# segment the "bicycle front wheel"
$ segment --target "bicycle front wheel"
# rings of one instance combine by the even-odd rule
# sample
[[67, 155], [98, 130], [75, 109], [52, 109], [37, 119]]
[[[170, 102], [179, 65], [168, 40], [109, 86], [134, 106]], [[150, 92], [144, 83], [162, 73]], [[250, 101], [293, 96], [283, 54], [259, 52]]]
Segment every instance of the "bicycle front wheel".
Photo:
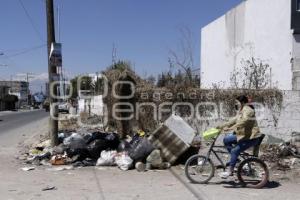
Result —
[[250, 188], [254, 188], [258, 189], [263, 187], [267, 184], [269, 177], [269, 173], [267, 165], [261, 160], [257, 158], [248, 158], [243, 161], [238, 167], [237, 176], [239, 180], [242, 185]]
[[194, 155], [188, 159], [185, 165], [185, 174], [188, 179], [193, 183], [206, 184], [214, 175], [215, 168], [211, 160], [208, 158], [204, 156], [198, 155]]

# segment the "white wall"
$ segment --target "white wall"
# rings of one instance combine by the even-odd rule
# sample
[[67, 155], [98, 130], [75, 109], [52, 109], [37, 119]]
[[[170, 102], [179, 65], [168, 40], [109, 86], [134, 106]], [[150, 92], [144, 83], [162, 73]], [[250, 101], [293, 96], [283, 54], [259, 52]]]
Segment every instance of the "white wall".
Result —
[[201, 50], [201, 75], [202, 87], [211, 87], [213, 83], [223, 82], [225, 87], [230, 87], [230, 73], [234, 70], [235, 62], [237, 67], [241, 66], [241, 61], [250, 59], [252, 57], [260, 59], [269, 64], [272, 69], [272, 75], [273, 83], [278, 81], [278, 85], [279, 89], [292, 90], [292, 78], [291, 63], [293, 43], [292, 31], [290, 29], [291, 8], [290, 1], [284, 0], [249, 0], [244, 2], [207, 26], [202, 29]]
[[295, 34], [293, 40], [293, 73], [293, 89], [296, 90], [300, 90], [300, 34]]
[[78, 102], [78, 111], [79, 113], [84, 112], [89, 112], [89, 108], [91, 113], [91, 114], [98, 115], [98, 116], [102, 116], [104, 115], [103, 111], [104, 107], [102, 94], [97, 96], [93, 96], [89, 99], [79, 99]]
[[103, 114], [103, 108], [104, 104], [103, 103], [103, 99], [102, 95], [97, 95], [99, 96], [93, 96], [91, 100], [91, 113], [92, 113], [98, 116], [103, 116], [104, 112]]

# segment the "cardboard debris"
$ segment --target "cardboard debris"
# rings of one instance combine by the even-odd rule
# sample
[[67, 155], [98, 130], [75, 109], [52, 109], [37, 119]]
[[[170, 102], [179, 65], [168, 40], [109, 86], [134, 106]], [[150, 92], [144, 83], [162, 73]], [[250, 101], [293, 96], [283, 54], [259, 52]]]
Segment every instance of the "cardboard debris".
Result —
[[156, 148], [161, 150], [161, 154], [164, 159], [171, 164], [174, 164], [179, 157], [189, 148], [195, 136], [195, 132], [181, 117], [174, 115], [167, 119], [165, 123], [153, 132], [148, 138], [150, 142]]

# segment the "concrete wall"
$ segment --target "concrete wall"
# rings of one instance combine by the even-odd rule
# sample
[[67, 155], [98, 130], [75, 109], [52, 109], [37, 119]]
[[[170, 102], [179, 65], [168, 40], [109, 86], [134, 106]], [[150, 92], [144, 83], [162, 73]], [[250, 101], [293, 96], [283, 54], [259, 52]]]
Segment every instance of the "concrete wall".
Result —
[[201, 76], [202, 86], [207, 87], [211, 87], [213, 83], [222, 83], [223, 87], [230, 87], [230, 74], [234, 69], [234, 67], [240, 67], [242, 59], [247, 60], [253, 57], [264, 61], [269, 64], [272, 69], [272, 75], [273, 83], [278, 82], [277, 86], [281, 89], [288, 90], [292, 90], [292, 64], [291, 64], [293, 45], [293, 36], [290, 28], [291, 20], [291, 5], [289, 0], [249, 0], [244, 2], [207, 26], [202, 29], [201, 50]]
[[278, 113], [278, 111], [271, 110], [267, 108], [266, 109], [267, 112], [265, 113], [263, 119], [259, 121], [261, 122], [259, 124], [263, 133], [269, 134], [273, 136], [281, 139], [286, 140], [290, 139], [292, 132], [300, 132], [300, 91], [283, 91], [283, 100], [281, 109]]
[[91, 100], [91, 113], [96, 115], [99, 116], [103, 116], [103, 99], [102, 95], [97, 95], [99, 96], [93, 96]]
[[293, 90], [300, 90], [300, 34], [294, 34], [293, 41], [293, 58], [292, 62], [293, 78]]
[[103, 103], [103, 99], [102, 95], [97, 95], [99, 96], [93, 96], [89, 99], [79, 99], [78, 102], [78, 111], [79, 113], [84, 112], [91, 112], [91, 114], [99, 116], [103, 116], [103, 111], [104, 107]]
[[[282, 91], [283, 96], [283, 100], [280, 106], [276, 107], [277, 106], [271, 107], [267, 106], [260, 107], [256, 107], [256, 112], [258, 123], [262, 133], [267, 134], [265, 135], [270, 135], [276, 138], [287, 141], [290, 139], [293, 132], [300, 132], [300, 91]], [[189, 124], [193, 124], [193, 127], [198, 130], [198, 132], [202, 133], [209, 128], [214, 127], [225, 122], [226, 121], [219, 118], [218, 120], [200, 121], [196, 119], [188, 120]]]

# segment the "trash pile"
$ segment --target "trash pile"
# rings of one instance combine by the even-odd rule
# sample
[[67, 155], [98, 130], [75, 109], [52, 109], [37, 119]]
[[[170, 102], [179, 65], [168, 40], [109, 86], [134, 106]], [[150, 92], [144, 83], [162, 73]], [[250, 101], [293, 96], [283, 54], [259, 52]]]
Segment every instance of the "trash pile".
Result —
[[37, 165], [50, 165], [54, 166], [63, 165], [70, 165], [74, 167], [97, 166], [117, 166], [122, 170], [127, 170], [136, 168], [139, 172], [154, 169], [168, 169], [189, 147], [195, 135], [195, 131], [181, 118], [173, 114], [168, 120], [149, 136], [143, 130], [138, 130], [133, 136], [126, 139], [121, 139], [117, 133], [100, 131], [88, 132], [81, 131], [75, 132], [63, 132], [58, 135], [60, 144], [52, 149], [50, 146], [50, 140], [45, 141], [37, 145], [29, 151], [26, 163]]
[[261, 154], [260, 158], [264, 160], [267, 164], [271, 171], [273, 175], [273, 179], [282, 181], [283, 180], [287, 180], [292, 181], [299, 182], [300, 178], [300, 142], [299, 144], [300, 133], [293, 133], [290, 141], [278, 144], [265, 144], [261, 149]]

